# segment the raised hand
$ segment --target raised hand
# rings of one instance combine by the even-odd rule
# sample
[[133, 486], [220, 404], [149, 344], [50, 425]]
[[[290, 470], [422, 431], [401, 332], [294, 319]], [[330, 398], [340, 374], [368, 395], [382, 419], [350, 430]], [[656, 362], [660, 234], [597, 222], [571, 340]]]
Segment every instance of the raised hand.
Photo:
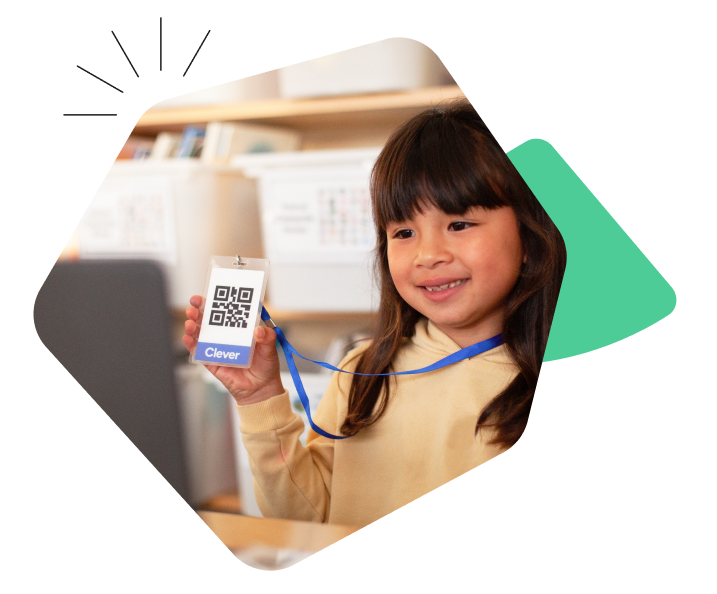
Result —
[[[251, 368], [239, 368], [211, 365], [206, 365], [207, 369], [220, 380], [240, 405], [244, 405], [259, 402], [285, 392], [280, 377], [280, 369], [279, 360], [276, 348], [276, 335], [273, 329], [259, 326], [253, 331], [256, 344]], [[186, 310], [185, 334], [183, 338], [183, 342], [188, 351], [192, 352], [196, 347], [202, 320], [202, 313], [204, 302], [203, 297], [196, 295], [190, 298], [190, 306]]]

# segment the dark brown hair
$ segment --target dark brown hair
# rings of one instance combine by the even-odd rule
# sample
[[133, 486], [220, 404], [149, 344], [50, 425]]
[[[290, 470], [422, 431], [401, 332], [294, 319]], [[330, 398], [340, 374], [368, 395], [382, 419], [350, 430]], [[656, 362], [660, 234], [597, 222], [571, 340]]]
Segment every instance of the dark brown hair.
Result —
[[[404, 341], [413, 335], [415, 325], [421, 315], [400, 297], [392, 280], [388, 266], [386, 228], [389, 223], [407, 220], [427, 206], [434, 206], [449, 214], [463, 215], [472, 205], [492, 209], [510, 205], [515, 211], [524, 252], [527, 256], [518, 281], [506, 300], [503, 334], [506, 346], [519, 371], [512, 383], [486, 406], [477, 420], [476, 433], [483, 427], [493, 427], [495, 434], [492, 442], [509, 448], [520, 438], [526, 426], [566, 263], [565, 247], [560, 233], [479, 116], [467, 101], [457, 101], [430, 109], [411, 119], [394, 132], [377, 159], [371, 175], [371, 199], [377, 238], [375, 261], [380, 293], [377, 330], [372, 342], [359, 358], [356, 369], [360, 373], [386, 373], [392, 371], [391, 363]], [[351, 436], [380, 418], [388, 406], [391, 376], [354, 376], [349, 395], [347, 416], [340, 432]]]

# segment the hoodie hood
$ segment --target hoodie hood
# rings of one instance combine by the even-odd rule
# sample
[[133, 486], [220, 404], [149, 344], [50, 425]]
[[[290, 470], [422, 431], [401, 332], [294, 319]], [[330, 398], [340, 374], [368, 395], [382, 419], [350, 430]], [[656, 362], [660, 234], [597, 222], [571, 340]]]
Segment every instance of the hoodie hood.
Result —
[[[411, 339], [412, 342], [417, 349], [424, 352], [428, 355], [438, 359], [459, 351], [461, 347], [425, 317], [422, 317], [416, 325], [414, 334]], [[503, 364], [514, 365], [506, 346], [503, 344], [468, 360], [476, 360], [503, 365]]]

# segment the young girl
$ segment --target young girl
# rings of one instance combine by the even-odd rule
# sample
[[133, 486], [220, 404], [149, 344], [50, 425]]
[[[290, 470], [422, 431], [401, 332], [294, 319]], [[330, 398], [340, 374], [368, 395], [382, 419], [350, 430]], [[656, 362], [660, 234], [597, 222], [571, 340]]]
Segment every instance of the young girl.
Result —
[[[207, 366], [237, 400], [243, 441], [249, 453], [258, 504], [265, 516], [364, 526], [507, 450], [519, 439], [526, 425], [565, 266], [565, 248], [559, 232], [469, 103], [459, 102], [425, 111], [395, 131], [378, 158], [371, 176], [371, 196], [377, 236], [376, 260], [381, 293], [377, 330], [372, 341], [349, 352], [340, 368], [370, 375], [423, 368], [463, 348], [502, 333], [505, 343], [484, 353], [428, 373], [395, 376], [335, 374], [315, 414], [315, 423], [329, 433], [352, 437], [335, 441], [310, 431], [306, 448], [298, 441], [304, 424], [291, 410], [288, 394], [281, 383], [274, 331], [263, 326], [254, 330], [257, 344], [251, 369]], [[185, 347], [195, 348], [202, 298], [194, 295], [187, 310]]]

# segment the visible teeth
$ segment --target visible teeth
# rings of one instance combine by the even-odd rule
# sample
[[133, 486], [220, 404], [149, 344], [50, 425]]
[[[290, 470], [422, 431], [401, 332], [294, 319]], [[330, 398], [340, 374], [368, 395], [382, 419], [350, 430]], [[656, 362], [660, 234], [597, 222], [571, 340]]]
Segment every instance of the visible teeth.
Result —
[[429, 291], [440, 291], [457, 286], [462, 284], [467, 281], [465, 279], [463, 280], [455, 281], [451, 283], [433, 287], [424, 287]]

